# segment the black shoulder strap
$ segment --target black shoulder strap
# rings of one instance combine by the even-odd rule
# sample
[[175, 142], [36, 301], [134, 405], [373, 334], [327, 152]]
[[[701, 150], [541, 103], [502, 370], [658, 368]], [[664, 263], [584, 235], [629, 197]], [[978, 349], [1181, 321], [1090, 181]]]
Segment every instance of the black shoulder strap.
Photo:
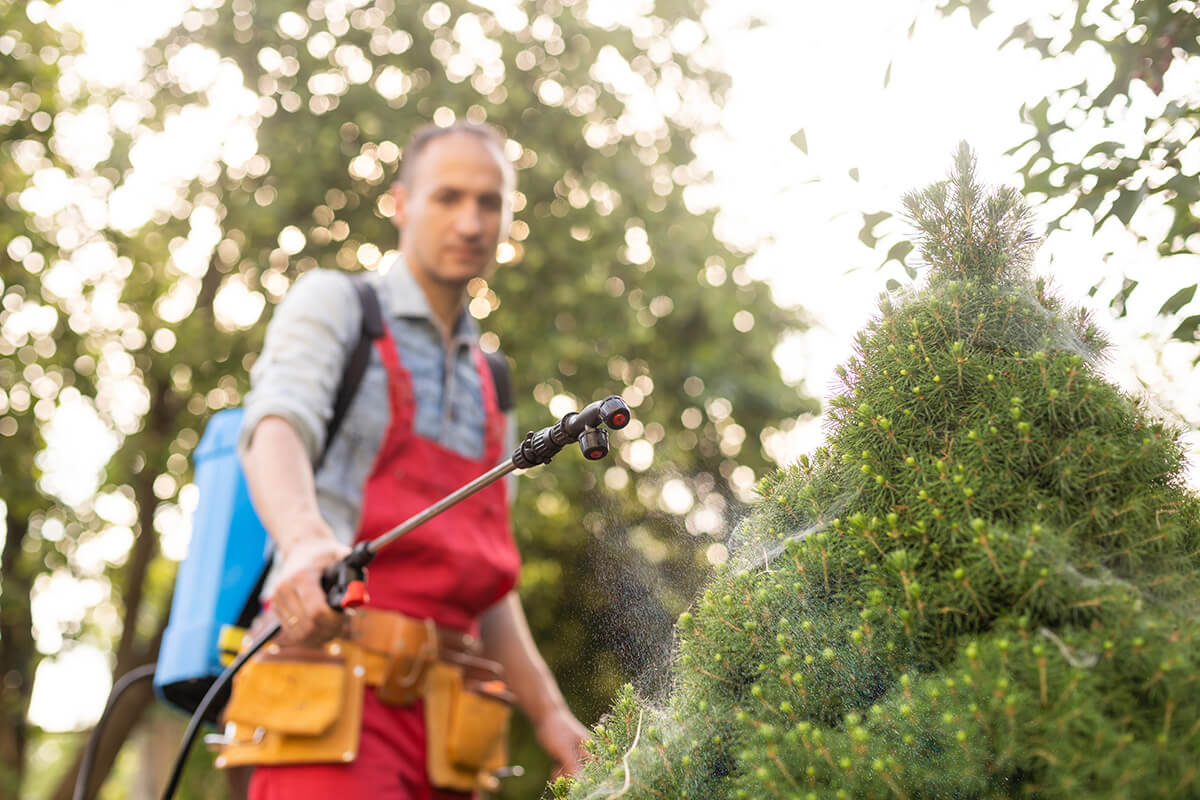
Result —
[[351, 280], [360, 303], [362, 322], [359, 339], [344, 368], [334, 402], [333, 412], [327, 427], [323, 449], [314, 464], [314, 472], [321, 466], [335, 437], [343, 422], [361, 382], [370, 359], [373, 341], [383, 335], [383, 319], [378, 297], [372, 286], [362, 277], [353, 277]]
[[501, 412], [508, 413], [513, 407], [510, 373], [507, 358], [499, 351], [489, 353], [483, 353], [491, 372], [496, 392], [498, 406]]

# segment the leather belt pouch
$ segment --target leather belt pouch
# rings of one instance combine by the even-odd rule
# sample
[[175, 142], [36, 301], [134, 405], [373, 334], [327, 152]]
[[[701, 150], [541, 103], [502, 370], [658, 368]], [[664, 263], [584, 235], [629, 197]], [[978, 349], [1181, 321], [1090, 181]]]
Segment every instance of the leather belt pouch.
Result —
[[337, 639], [322, 649], [284, 648], [271, 644], [247, 663], [235, 677], [225, 716], [225, 740], [215, 764], [220, 767], [250, 764], [279, 764], [349, 762], [356, 758], [362, 715], [365, 670], [358, 647]]
[[[431, 665], [426, 676], [424, 699], [427, 739], [427, 772], [433, 787], [468, 793], [478, 788], [495, 789], [497, 782], [491, 773], [504, 766], [507, 756], [507, 736], [513, 698], [500, 680], [478, 680], [471, 676], [478, 671], [472, 665], [438, 661]], [[480, 659], [467, 659], [471, 662], [488, 664]]]
[[387, 655], [382, 682], [376, 687], [376, 694], [380, 702], [390, 705], [405, 706], [411, 705], [422, 693], [424, 678], [435, 651], [426, 647], [417, 652], [406, 651], [394, 652]]
[[377, 678], [374, 662], [368, 668], [368, 682], [376, 687], [376, 695], [382, 703], [399, 706], [410, 706], [422, 693], [424, 677], [429, 664], [438, 654], [438, 631], [432, 620], [418, 620], [397, 613], [359, 608], [350, 620], [350, 636], [354, 642], [372, 654], [372, 663], [378, 657], [384, 660], [383, 667]]
[[497, 769], [503, 765], [507, 757], [507, 734], [514, 698], [501, 681], [468, 681], [464, 682], [450, 717], [447, 735], [447, 757], [456, 768], [477, 770], [487, 767]]

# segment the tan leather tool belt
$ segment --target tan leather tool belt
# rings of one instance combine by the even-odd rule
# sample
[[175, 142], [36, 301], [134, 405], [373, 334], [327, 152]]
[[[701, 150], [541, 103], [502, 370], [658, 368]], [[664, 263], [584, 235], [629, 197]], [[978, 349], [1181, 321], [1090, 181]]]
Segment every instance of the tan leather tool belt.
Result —
[[344, 636], [316, 650], [269, 644], [236, 674], [230, 700], [224, 713], [226, 725], [217, 766], [351, 761], [356, 757], [361, 723], [364, 686], [373, 686], [381, 703], [404, 706], [420, 698], [424, 700], [429, 776], [434, 787], [459, 791], [496, 788], [493, 773], [507, 761], [507, 731], [514, 699], [503, 682], [501, 664], [481, 657], [482, 645], [476, 637], [391, 611], [359, 608], [349, 614]]
[[425, 676], [431, 664], [436, 661], [463, 667], [466, 679], [481, 681], [503, 680], [503, 669], [499, 663], [481, 657], [482, 645], [478, 638], [463, 632], [438, 626], [428, 619], [422, 620], [391, 611], [361, 607], [349, 616], [345, 638], [364, 649], [365, 683], [377, 687], [377, 695], [383, 703], [395, 705], [409, 705], [422, 694]]

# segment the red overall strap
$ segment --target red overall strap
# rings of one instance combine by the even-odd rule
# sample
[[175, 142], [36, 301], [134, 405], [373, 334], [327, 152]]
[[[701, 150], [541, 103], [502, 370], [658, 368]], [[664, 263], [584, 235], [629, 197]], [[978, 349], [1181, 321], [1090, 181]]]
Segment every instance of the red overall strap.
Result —
[[394, 433], [401, 434], [406, 437], [412, 433], [415, 413], [415, 402], [410, 373], [401, 364], [396, 343], [392, 335], [390, 326], [385, 323], [383, 327], [383, 335], [375, 340], [375, 346], [385, 367], [387, 378], [390, 419], [389, 429], [385, 432], [384, 441], [371, 472], [378, 468], [383, 448], [389, 441]]
[[[520, 563], [509, 525], [505, 481], [497, 481], [416, 528], [380, 551], [369, 569], [368, 587], [371, 598], [369, 605], [395, 610], [420, 618], [431, 618], [443, 626], [469, 631], [476, 629], [478, 615], [513, 588]], [[500, 460], [506, 420], [498, 407], [490, 369], [478, 348], [471, 348], [485, 409], [483, 455], [478, 459], [466, 456], [414, 432], [415, 402], [410, 373], [402, 365], [390, 328], [376, 343], [388, 374], [390, 422], [365, 485], [357, 539], [373, 539], [491, 469]]]
[[484, 461], [492, 465], [497, 465], [503, 455], [502, 450], [506, 424], [504, 413], [500, 410], [493, 375], [482, 350], [477, 346], [472, 346], [475, 365], [480, 377], [484, 409], [486, 414], [485, 429]]

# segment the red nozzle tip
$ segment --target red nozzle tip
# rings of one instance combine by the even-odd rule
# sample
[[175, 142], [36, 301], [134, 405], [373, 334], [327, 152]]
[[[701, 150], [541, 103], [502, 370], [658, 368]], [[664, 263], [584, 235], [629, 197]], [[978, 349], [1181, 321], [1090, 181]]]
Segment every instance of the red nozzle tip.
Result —
[[599, 448], [595, 448], [586, 452], [586, 457], [590, 460], [598, 460], [604, 457], [607, 451]]
[[623, 427], [629, 420], [628, 415], [622, 412], [618, 412], [611, 417], [611, 424], [616, 427]]
[[344, 596], [340, 604], [341, 608], [359, 607], [367, 602], [369, 598], [365, 587], [365, 583], [361, 581], [352, 581], [348, 585]]

